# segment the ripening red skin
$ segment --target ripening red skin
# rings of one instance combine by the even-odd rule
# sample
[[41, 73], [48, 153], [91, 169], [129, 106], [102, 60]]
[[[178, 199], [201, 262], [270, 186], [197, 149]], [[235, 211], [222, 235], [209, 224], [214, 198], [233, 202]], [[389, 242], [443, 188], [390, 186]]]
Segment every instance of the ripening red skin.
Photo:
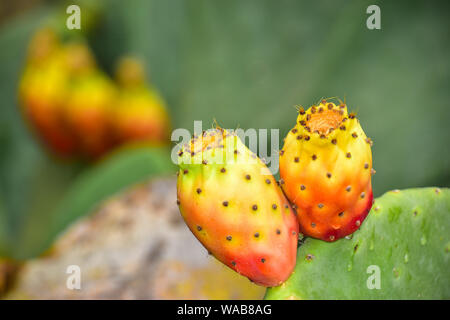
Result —
[[67, 158], [73, 156], [77, 150], [74, 138], [63, 124], [60, 117], [59, 118], [60, 112], [47, 104], [52, 102], [38, 101], [37, 99], [23, 103], [27, 105], [24, 109], [25, 116], [32, 127], [40, 137], [42, 142], [49, 147], [50, 150], [55, 154], [63, 158]]
[[373, 200], [371, 181], [372, 167], [372, 157], [370, 147], [370, 141], [365, 135], [356, 118], [347, 114], [346, 105], [338, 106], [331, 103], [323, 102], [312, 111], [312, 107], [308, 111], [301, 110], [296, 126], [289, 132], [280, 156], [280, 175], [282, 179], [282, 187], [287, 197], [296, 207], [300, 230], [304, 235], [330, 242], [335, 241], [352, 233], [360, 227], [370, 210]]
[[[181, 213], [186, 223], [192, 232], [208, 251], [224, 264], [257, 284], [269, 287], [278, 286], [288, 278], [295, 267], [298, 237], [298, 225], [293, 211], [269, 170], [258, 157], [253, 165], [245, 162], [234, 164], [229, 163], [217, 164], [212, 162], [211, 155], [219, 150], [218, 145], [222, 143], [227, 147], [237, 137], [231, 136], [219, 142], [205, 143], [201, 151], [196, 153], [194, 159], [200, 158], [199, 164], [190, 164], [180, 163], [180, 170], [178, 175], [177, 194]], [[239, 152], [236, 159], [250, 155], [250, 151], [239, 141], [236, 148]], [[185, 148], [181, 158], [182, 162], [191, 159], [190, 150]], [[202, 157], [209, 163], [201, 164]], [[212, 146], [209, 151], [204, 148]]]

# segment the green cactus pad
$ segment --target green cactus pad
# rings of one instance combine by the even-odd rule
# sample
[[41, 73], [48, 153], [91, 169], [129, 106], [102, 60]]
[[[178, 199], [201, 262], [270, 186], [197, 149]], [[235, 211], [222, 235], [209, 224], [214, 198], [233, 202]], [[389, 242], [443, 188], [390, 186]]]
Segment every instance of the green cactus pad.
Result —
[[[354, 233], [351, 238], [347, 237], [333, 243], [308, 238], [298, 250], [297, 264], [293, 274], [285, 283], [278, 287], [268, 289], [264, 299], [450, 299], [450, 189], [424, 188], [388, 192], [376, 200], [368, 217], [359, 230]], [[380, 289], [375, 288], [377, 284], [375, 279], [377, 267], [379, 271]]]

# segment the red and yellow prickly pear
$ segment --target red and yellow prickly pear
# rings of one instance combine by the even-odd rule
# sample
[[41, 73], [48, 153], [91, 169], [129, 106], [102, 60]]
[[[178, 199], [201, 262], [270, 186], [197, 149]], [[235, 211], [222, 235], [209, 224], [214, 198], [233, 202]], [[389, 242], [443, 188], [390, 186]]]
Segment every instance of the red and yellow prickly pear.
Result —
[[269, 170], [262, 161], [247, 148], [236, 135], [230, 133], [222, 128], [205, 131], [201, 137], [194, 138], [179, 151], [179, 167], [177, 190], [178, 202], [182, 216], [192, 232], [208, 251], [224, 264], [258, 284], [271, 287], [279, 285], [287, 279], [295, 266], [298, 235], [298, 225], [293, 211]]
[[64, 121], [76, 137], [80, 150], [84, 156], [91, 159], [100, 157], [112, 147], [113, 143], [111, 132], [111, 111], [115, 102], [116, 94], [116, 88], [113, 82], [102, 72], [96, 66], [94, 58], [88, 47], [81, 43], [74, 43], [66, 46], [66, 60], [71, 77], [67, 87], [67, 94], [64, 109]]
[[119, 143], [124, 143], [140, 141], [141, 142], [149, 142], [153, 144], [165, 144], [169, 142], [170, 123], [168, 114], [166, 110], [165, 103], [156, 91], [146, 82], [144, 69], [142, 64], [136, 59], [127, 57], [120, 60], [117, 70], [117, 79], [120, 86], [120, 90], [116, 105], [113, 111], [113, 115], [114, 131]]
[[63, 157], [67, 157], [73, 155], [76, 150], [76, 145], [75, 140], [68, 129], [61, 120], [61, 112], [62, 106], [65, 101], [65, 86], [68, 80], [68, 75], [62, 52], [61, 45], [56, 35], [51, 29], [43, 28], [38, 31], [34, 36], [30, 44], [26, 65], [24, 72], [19, 85], [19, 98], [22, 110], [26, 119], [47, 146], [56, 154]]
[[334, 241], [356, 231], [362, 223], [370, 210], [373, 200], [371, 181], [372, 167], [371, 140], [367, 138], [354, 114], [348, 114], [346, 104], [335, 105], [324, 100], [317, 106], [313, 106], [306, 111], [300, 107], [296, 125], [286, 137], [283, 148], [280, 152], [280, 183], [286, 195], [296, 209], [301, 233], [309, 236], [327, 241]]

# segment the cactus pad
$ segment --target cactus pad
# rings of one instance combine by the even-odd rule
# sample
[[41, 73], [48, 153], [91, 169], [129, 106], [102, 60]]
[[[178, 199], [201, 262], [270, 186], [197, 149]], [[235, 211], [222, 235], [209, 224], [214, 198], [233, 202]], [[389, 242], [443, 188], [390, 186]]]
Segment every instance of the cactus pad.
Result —
[[[298, 248], [297, 264], [294, 272], [286, 282], [278, 287], [268, 289], [265, 299], [450, 299], [450, 189], [423, 188], [419, 189], [397, 190], [388, 192], [375, 201], [371, 213], [362, 227], [351, 236], [332, 243], [328, 243], [309, 238]], [[379, 273], [379, 289], [377, 289], [375, 277], [378, 269]]]

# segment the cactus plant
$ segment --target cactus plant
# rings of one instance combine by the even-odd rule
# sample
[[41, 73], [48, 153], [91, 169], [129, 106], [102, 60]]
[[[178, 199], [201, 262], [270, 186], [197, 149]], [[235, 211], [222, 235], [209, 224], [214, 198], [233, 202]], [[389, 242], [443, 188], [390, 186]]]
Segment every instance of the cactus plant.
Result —
[[[295, 271], [285, 283], [278, 287], [268, 289], [265, 299], [450, 299], [450, 236], [448, 232], [450, 228], [450, 189], [424, 188], [391, 191], [376, 200], [371, 213], [359, 230], [349, 237], [330, 243], [308, 238], [298, 249], [297, 264]], [[374, 281], [375, 276], [379, 267], [379, 290]]]

